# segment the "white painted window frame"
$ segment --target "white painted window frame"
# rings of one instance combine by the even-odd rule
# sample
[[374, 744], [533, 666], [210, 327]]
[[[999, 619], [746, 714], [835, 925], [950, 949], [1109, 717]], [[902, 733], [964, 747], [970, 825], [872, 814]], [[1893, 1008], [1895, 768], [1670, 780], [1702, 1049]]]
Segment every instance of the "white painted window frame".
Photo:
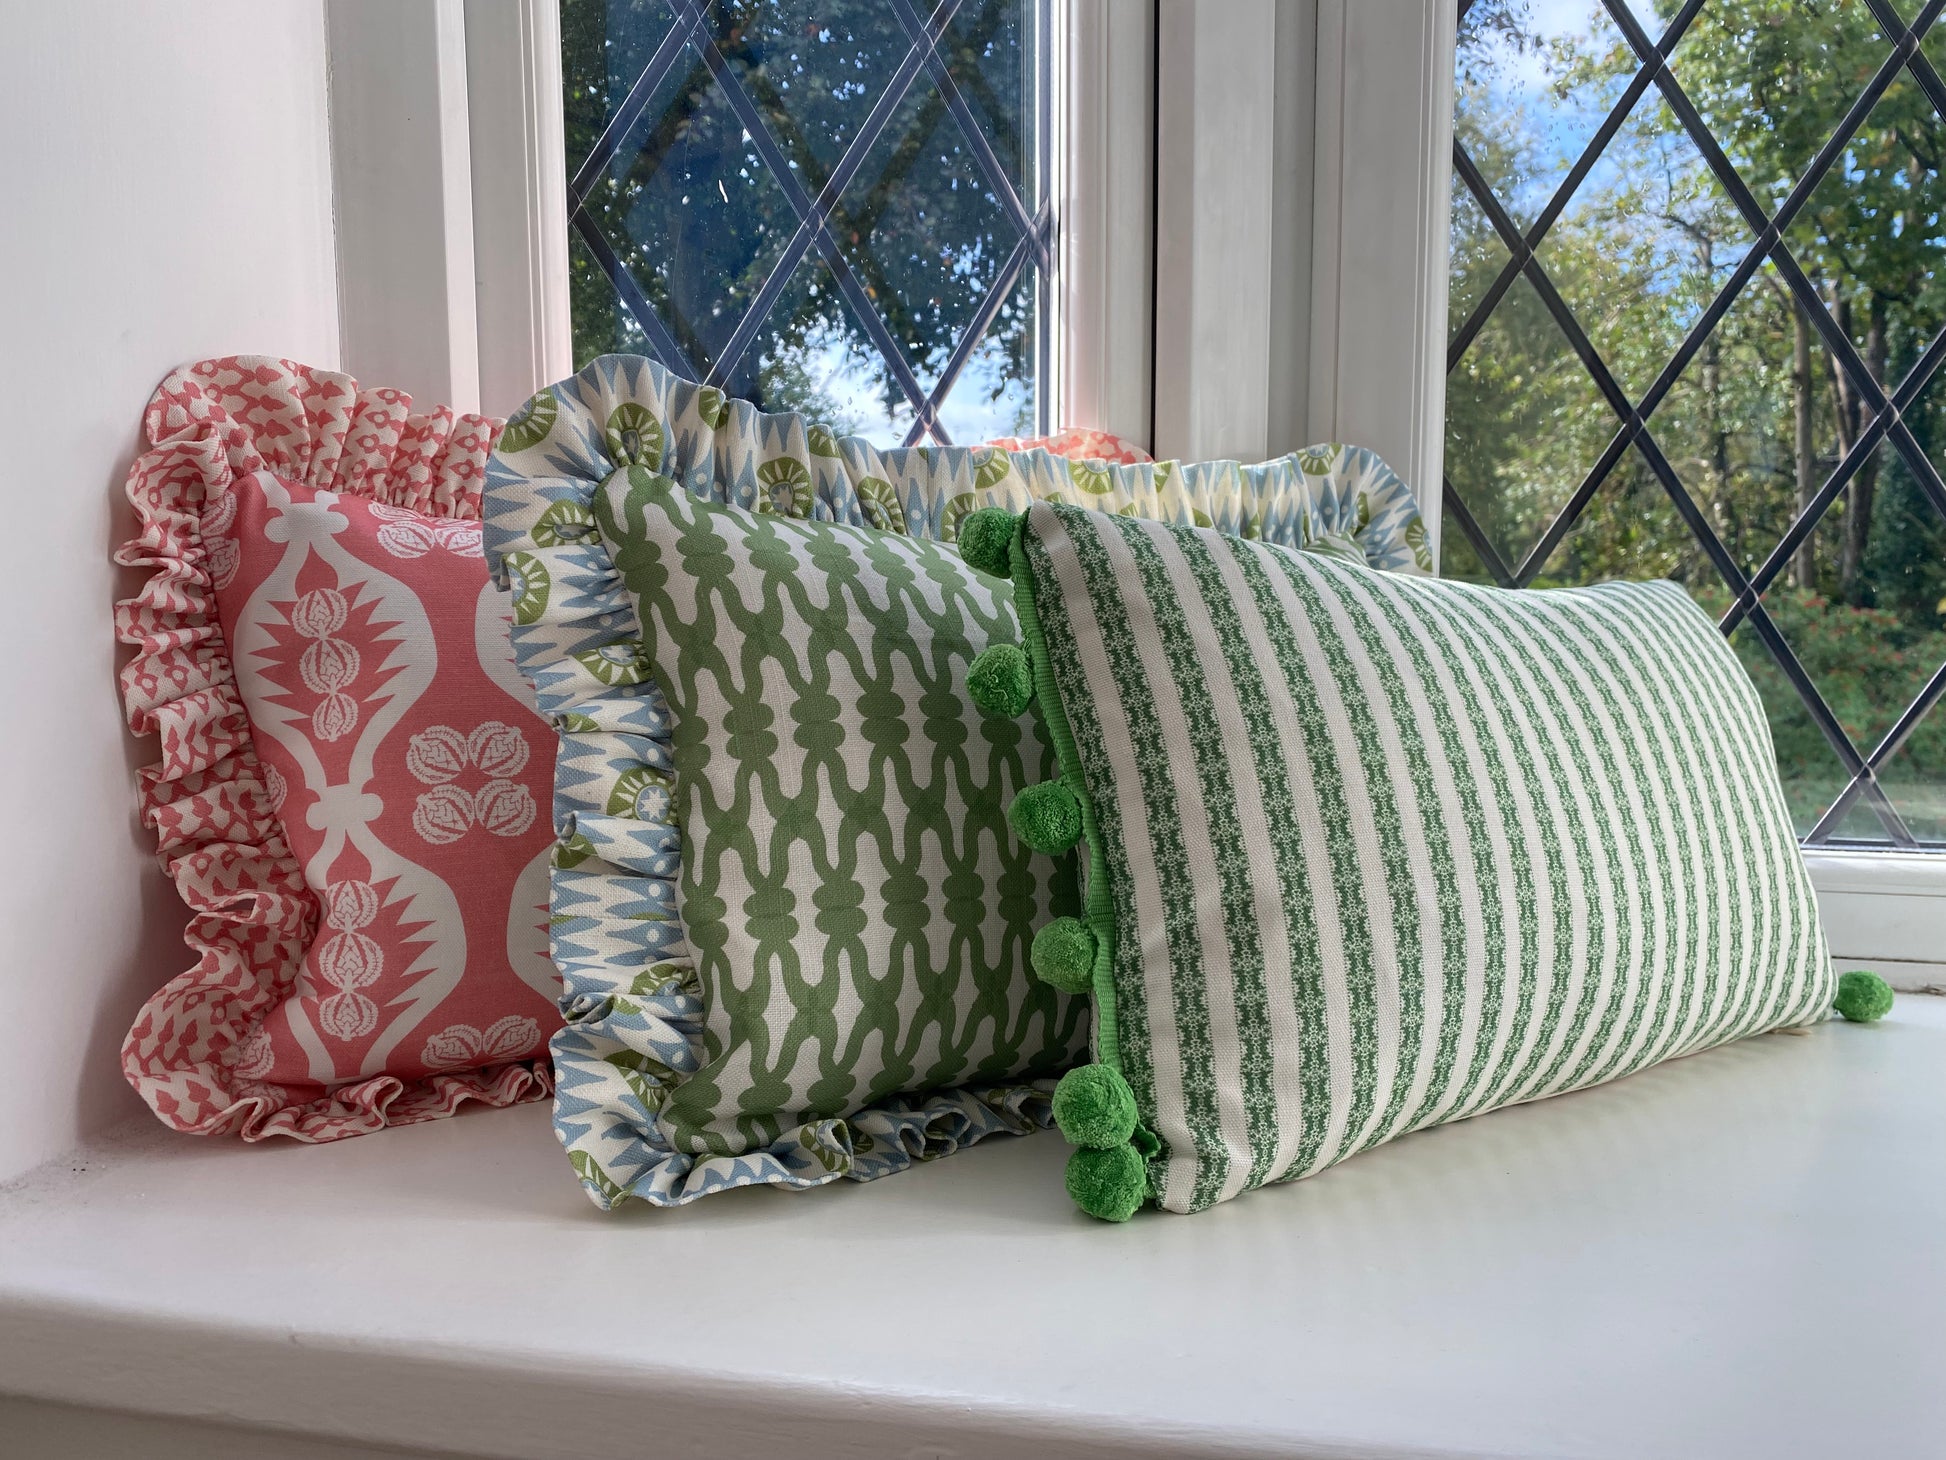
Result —
[[1058, 223], [1054, 375], [1057, 424], [1102, 429], [1147, 447], [1153, 440], [1154, 239], [1156, 11], [1151, 0], [1060, 0], [1053, 14], [1055, 114], [1059, 119], [1052, 190]]
[[[1062, 128], [1052, 182], [1061, 217], [1054, 380], [1061, 422], [1110, 429], [1167, 457], [1263, 459], [1317, 440], [1351, 441], [1378, 450], [1416, 490], [1437, 551], [1443, 433], [1454, 8], [1439, 0], [1058, 0], [1054, 66]], [[572, 370], [557, 0], [327, 0], [345, 368], [455, 406], [503, 413]], [[1946, 983], [1946, 856], [1816, 851], [1807, 856], [1841, 963], [1869, 962], [1906, 987]]]
[[[508, 414], [536, 390], [572, 372], [558, 0], [327, 0], [345, 368], [461, 408]], [[1060, 129], [1051, 181], [1060, 225], [1051, 380], [1059, 423], [1106, 429], [1145, 445], [1151, 438], [1154, 7], [1145, 0], [1055, 0], [1053, 72]]]
[[572, 372], [558, 6], [555, 0], [326, 0], [343, 364], [355, 376], [404, 388], [421, 400], [507, 415], [543, 386]]

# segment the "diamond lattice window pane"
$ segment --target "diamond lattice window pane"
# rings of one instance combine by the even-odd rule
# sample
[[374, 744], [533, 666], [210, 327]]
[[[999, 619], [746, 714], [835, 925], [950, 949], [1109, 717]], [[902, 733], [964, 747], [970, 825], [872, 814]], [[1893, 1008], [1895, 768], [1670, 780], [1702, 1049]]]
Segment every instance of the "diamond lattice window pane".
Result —
[[[1763, 694], [1794, 819], [1808, 839], [1946, 846], [1946, 720], [1933, 711], [1946, 652], [1946, 389], [1930, 380], [1946, 353], [1946, 290], [1937, 261], [1946, 255], [1946, 129], [1933, 102], [1946, 94], [1927, 62], [1942, 53], [1937, 5], [1896, 7], [1906, 20], [1927, 22], [1918, 57], [1901, 66], [1872, 6], [1726, 0], [1627, 6], [1606, 0], [1588, 7], [1486, 2], [1462, 8], [1455, 169], [1471, 194], [1454, 212], [1455, 355], [1448, 390], [1447, 570], [1519, 584], [1583, 583], [1610, 576], [1676, 576], [1720, 619]], [[1494, 269], [1524, 257], [1523, 278], [1495, 299]], [[1668, 71], [1638, 69], [1651, 47], [1671, 57]], [[1558, 180], [1579, 177], [1571, 196], [1546, 200]], [[1757, 242], [1779, 210], [1780, 245]]]
[[946, 68], [998, 164], [1022, 198], [1034, 196], [1039, 185], [1040, 118], [1031, 103], [1037, 81], [1031, 70], [1040, 61], [1032, 28], [1033, 10], [1015, 0], [970, 0], [953, 18], [938, 47]]
[[1730, 606], [1719, 579], [1674, 508], [1665, 490], [1637, 449], [1631, 446], [1604, 479], [1587, 505], [1577, 514], [1530, 584], [1539, 587], [1588, 585], [1615, 577], [1617, 563], [1626, 563], [1634, 576], [1676, 578], [1718, 614]]
[[1668, 105], [1653, 93], [1643, 96], [1539, 246], [1539, 260], [1624, 390], [1634, 399], [1644, 394], [1751, 247], [1753, 236]]
[[1488, 294], [1513, 256], [1462, 179], [1454, 178], [1450, 231], [1449, 334], [1456, 334]]
[[578, 361], [623, 343], [770, 409], [801, 409], [890, 444], [1029, 432], [1046, 422], [1039, 382], [1051, 253], [1042, 156], [1049, 108], [1042, 53], [1048, 0], [949, 0], [938, 7], [879, 0], [564, 0], [562, 25], [572, 211], [577, 240], [571, 279]]
[[[1754, 628], [1747, 621], [1736, 629], [1729, 640], [1765, 702], [1786, 802], [1800, 836], [1810, 833], [1852, 778]], [[1884, 840], [1885, 830], [1868, 810], [1866, 839]]]
[[726, 57], [744, 68], [747, 85], [778, 142], [813, 192], [824, 184], [868, 120], [897, 67], [906, 59], [912, 44], [887, 6], [833, 5], [824, 0], [721, 0], [713, 9], [715, 33]]
[[1523, 230], [1536, 220], [1621, 96], [1638, 68], [1616, 26], [1597, 4], [1523, 5], [1484, 0], [1463, 10], [1456, 82], [1459, 99], [1455, 119], [1457, 140], [1503, 185], [1495, 191]]
[[[1528, 553], [1573, 494], [1614, 433], [1617, 422], [1531, 282], [1523, 276], [1512, 284], [1448, 379], [1446, 472], [1504, 558], [1516, 563]], [[1531, 442], [1548, 441], [1546, 453], [1533, 452]]]
[[1864, 90], [1889, 50], [1865, 0], [1843, 0], [1830, 4], [1778, 4], [1776, 0], [1709, 0], [1670, 58], [1674, 75], [1745, 182], [1769, 210], [1776, 208], [1833, 132], [1836, 121]]
[[[1705, 335], [1657, 408], [1651, 424], [1656, 440], [1734, 561], [1746, 572], [1754, 572], [1769, 556], [1798, 516], [1793, 317], [1789, 292], [1774, 267], [1766, 262], [1734, 297], [1718, 323]], [[1804, 489], [1814, 492], [1837, 463], [1836, 444], [1826, 419], [1818, 412], [1815, 380], [1811, 382], [1809, 467]], [[1693, 593], [1723, 594], [1723, 584], [1696, 548], [1692, 567], [1681, 578]], [[1637, 572], [1624, 558], [1609, 559], [1610, 576]]]

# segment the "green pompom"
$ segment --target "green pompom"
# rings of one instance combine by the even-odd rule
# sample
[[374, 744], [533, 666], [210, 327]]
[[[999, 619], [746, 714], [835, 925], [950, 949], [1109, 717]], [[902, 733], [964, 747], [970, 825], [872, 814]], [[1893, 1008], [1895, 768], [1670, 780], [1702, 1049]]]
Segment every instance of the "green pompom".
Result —
[[1894, 1003], [1894, 993], [1888, 984], [1877, 974], [1865, 971], [1852, 971], [1841, 975], [1834, 1003], [1835, 1010], [1846, 1019], [1855, 1022], [1874, 1022], [1890, 1011]]
[[1127, 1221], [1147, 1198], [1147, 1163], [1132, 1145], [1124, 1144], [1104, 1150], [1080, 1149], [1073, 1152], [1066, 1167], [1066, 1189], [1078, 1207], [1089, 1215], [1111, 1222]]
[[1020, 514], [1001, 507], [987, 507], [970, 512], [958, 525], [958, 544], [962, 560], [975, 569], [1002, 578], [1010, 577], [1009, 548]]
[[1032, 700], [1034, 692], [1031, 665], [1025, 652], [1019, 645], [999, 642], [990, 646], [979, 654], [970, 666], [967, 677], [967, 690], [974, 703], [986, 713], [1013, 719], [1023, 714]]
[[1097, 952], [1097, 940], [1088, 926], [1076, 918], [1065, 916], [1051, 921], [1036, 932], [1030, 948], [1030, 965], [1040, 978], [1061, 991], [1072, 994], [1086, 993], [1091, 989], [1093, 970]]
[[1008, 819], [1016, 834], [1033, 850], [1052, 855], [1059, 854], [1075, 844], [1082, 832], [1081, 808], [1076, 797], [1062, 783], [1050, 781], [1027, 787], [1015, 796], [1008, 810]]
[[1104, 1064], [1090, 1064], [1070, 1070], [1060, 1079], [1051, 1102], [1056, 1123], [1069, 1144], [1099, 1151], [1129, 1145], [1139, 1119], [1132, 1090], [1118, 1071]]

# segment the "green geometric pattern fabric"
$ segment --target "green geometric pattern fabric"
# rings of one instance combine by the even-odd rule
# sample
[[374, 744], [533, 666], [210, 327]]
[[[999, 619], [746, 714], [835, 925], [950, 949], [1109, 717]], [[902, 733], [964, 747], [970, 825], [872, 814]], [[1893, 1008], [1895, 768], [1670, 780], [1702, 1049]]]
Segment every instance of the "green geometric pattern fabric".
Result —
[[680, 892], [684, 928], [702, 993], [704, 1058], [662, 1101], [658, 1121], [675, 1151], [726, 1157], [768, 1147], [803, 1122], [850, 1115], [895, 1093], [956, 1086], [972, 1089], [1061, 1073], [1085, 1053], [1085, 1005], [1031, 978], [1026, 950], [1035, 927], [1075, 904], [1073, 860], [1035, 855], [1008, 836], [1004, 811], [1016, 791], [1053, 773], [1052, 749], [1031, 718], [982, 717], [958, 690], [959, 667], [994, 641], [1013, 642], [1019, 630], [1003, 583], [972, 571], [949, 547], [904, 536], [708, 503], [640, 467], [629, 469], [595, 495], [595, 514], [621, 580], [637, 606], [645, 657], [673, 714], [675, 817], [685, 836]]
[[595, 523], [595, 497], [615, 473], [641, 469], [670, 478], [696, 498], [790, 518], [881, 529], [950, 544], [969, 511], [1059, 497], [1113, 512], [1214, 528], [1409, 573], [1427, 571], [1423, 526], [1410, 489], [1369, 449], [1322, 445], [1255, 466], [1232, 462], [1111, 464], [979, 447], [882, 450], [790, 414], [769, 414], [633, 356], [607, 356], [538, 394], [511, 419], [486, 469], [485, 546], [492, 572], [513, 597], [515, 660], [558, 734], [553, 821], [560, 838], [551, 879], [551, 955], [561, 977], [565, 1027], [553, 1039], [556, 1131], [591, 1200], [605, 1208], [632, 1198], [667, 1206], [752, 1183], [802, 1189], [841, 1179], [870, 1180], [1001, 1132], [1021, 1132], [1049, 1123], [1051, 1080], [890, 1096], [848, 1117], [815, 1118], [740, 1156], [698, 1155], [673, 1149], [659, 1116], [668, 1091], [704, 1063], [706, 1007], [677, 904], [685, 838], [676, 818], [672, 713], [645, 656], [636, 612]]
[[1135, 1100], [1137, 1153], [1078, 1151], [1069, 1186], [1085, 1204], [1103, 1199], [1075, 1175], [1124, 1163], [1164, 1209], [1192, 1213], [1263, 1184], [1302, 1177], [1410, 1131], [1601, 1082], [1749, 1034], [1824, 1018], [1835, 988], [1812, 894], [1777, 780], [1766, 722], [1752, 685], [1708, 618], [1671, 582], [1518, 593], [1395, 575], [1210, 533], [1041, 505], [1025, 513], [1010, 550], [1016, 600], [1067, 786], [1082, 802], [1099, 1060], [1123, 1074]]

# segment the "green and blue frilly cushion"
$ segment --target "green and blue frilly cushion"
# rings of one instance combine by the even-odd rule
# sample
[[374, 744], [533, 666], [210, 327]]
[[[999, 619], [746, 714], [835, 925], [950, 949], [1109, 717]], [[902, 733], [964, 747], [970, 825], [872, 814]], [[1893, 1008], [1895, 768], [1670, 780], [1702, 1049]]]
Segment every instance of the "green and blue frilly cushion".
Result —
[[554, 1039], [557, 1132], [589, 1195], [604, 1208], [631, 1196], [670, 1206], [728, 1188], [764, 1183], [797, 1188], [885, 1175], [996, 1133], [1044, 1126], [1081, 1098], [1039, 1081], [980, 1093], [952, 1090], [894, 1097], [861, 1113], [804, 1124], [769, 1147], [729, 1157], [672, 1150], [655, 1119], [667, 1091], [701, 1063], [701, 987], [688, 960], [676, 900], [683, 840], [672, 818], [671, 717], [645, 663], [637, 617], [596, 527], [592, 496], [616, 472], [663, 475], [707, 501], [953, 542], [980, 507], [1022, 510], [1034, 499], [1054, 499], [1343, 555], [1380, 568], [1426, 571], [1424, 527], [1408, 487], [1368, 450], [1324, 445], [1254, 467], [1232, 463], [1116, 465], [989, 448], [929, 447], [885, 451], [787, 414], [767, 414], [636, 357], [608, 356], [538, 395], [511, 418], [487, 470], [484, 541], [493, 573], [513, 597], [515, 658], [559, 736], [555, 789], [556, 854], [552, 880], [552, 954], [563, 980], [564, 1029]]

